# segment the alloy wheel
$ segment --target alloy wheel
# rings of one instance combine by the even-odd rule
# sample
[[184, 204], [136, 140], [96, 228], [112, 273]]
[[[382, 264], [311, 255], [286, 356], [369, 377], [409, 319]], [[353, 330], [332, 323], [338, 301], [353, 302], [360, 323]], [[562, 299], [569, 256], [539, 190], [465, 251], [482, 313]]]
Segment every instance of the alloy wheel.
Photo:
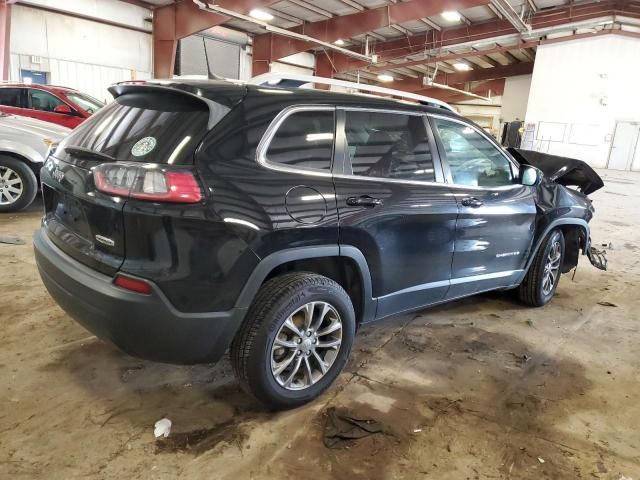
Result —
[[552, 291], [556, 283], [557, 278], [559, 274], [560, 263], [562, 252], [561, 242], [555, 241], [552, 245], [548, 253], [546, 262], [544, 266], [543, 275], [542, 288], [544, 295], [549, 295]]
[[271, 371], [278, 384], [289, 390], [303, 390], [318, 382], [328, 372], [338, 355], [342, 341], [342, 320], [336, 309], [328, 303], [319, 301], [308, 303], [300, 307], [285, 320], [274, 339], [271, 349]]
[[8, 167], [4, 166], [0, 166], [0, 205], [10, 205], [14, 203], [22, 196], [24, 189], [23, 181], [19, 175], [15, 171]]

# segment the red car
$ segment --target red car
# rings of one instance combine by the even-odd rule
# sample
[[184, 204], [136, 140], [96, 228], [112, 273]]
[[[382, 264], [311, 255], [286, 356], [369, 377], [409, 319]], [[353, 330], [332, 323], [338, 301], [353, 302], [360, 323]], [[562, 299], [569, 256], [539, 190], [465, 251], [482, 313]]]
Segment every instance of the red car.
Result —
[[1, 84], [0, 89], [0, 112], [23, 116], [30, 117], [71, 128], [75, 127], [103, 107], [104, 103], [90, 96], [70, 88], [37, 84]]

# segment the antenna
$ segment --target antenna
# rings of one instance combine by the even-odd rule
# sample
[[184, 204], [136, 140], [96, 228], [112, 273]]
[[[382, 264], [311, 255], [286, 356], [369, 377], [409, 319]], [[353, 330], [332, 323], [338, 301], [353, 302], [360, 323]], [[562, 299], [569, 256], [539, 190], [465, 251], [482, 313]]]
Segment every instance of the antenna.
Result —
[[218, 78], [217, 76], [213, 74], [211, 70], [207, 51], [206, 44], [206, 38], [202, 35], [203, 46], [206, 63], [207, 71], [207, 76], [209, 80], [213, 80]]

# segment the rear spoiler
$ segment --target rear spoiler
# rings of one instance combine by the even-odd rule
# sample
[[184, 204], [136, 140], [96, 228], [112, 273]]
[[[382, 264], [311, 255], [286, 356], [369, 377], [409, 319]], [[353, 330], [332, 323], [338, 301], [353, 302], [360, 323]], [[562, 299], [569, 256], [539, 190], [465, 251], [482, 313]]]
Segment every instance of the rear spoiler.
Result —
[[547, 178], [563, 186], [577, 186], [581, 192], [587, 195], [592, 193], [603, 187], [604, 183], [602, 179], [586, 162], [571, 158], [547, 154], [539, 152], [513, 148], [511, 147], [506, 149], [519, 163], [532, 165], [540, 169]]
[[209, 116], [207, 128], [211, 129], [228, 113], [233, 105], [232, 102], [226, 105], [212, 100], [202, 95], [198, 88], [186, 84], [176, 83], [169, 81], [161, 83], [158, 81], [154, 83], [146, 81], [128, 81], [115, 84], [107, 89], [112, 94], [115, 99], [127, 93], [142, 92], [149, 92], [156, 93], [160, 92], [186, 95], [205, 103], [209, 110]]

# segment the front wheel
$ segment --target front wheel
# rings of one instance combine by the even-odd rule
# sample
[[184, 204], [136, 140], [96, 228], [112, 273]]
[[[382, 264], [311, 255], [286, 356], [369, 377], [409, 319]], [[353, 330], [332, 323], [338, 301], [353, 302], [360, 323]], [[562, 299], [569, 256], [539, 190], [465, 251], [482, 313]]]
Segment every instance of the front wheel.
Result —
[[355, 313], [349, 297], [342, 287], [329, 278], [310, 273], [293, 273], [275, 277], [264, 284], [258, 293], [241, 328], [231, 345], [231, 361], [236, 375], [244, 389], [270, 408], [284, 409], [297, 407], [317, 397], [329, 387], [342, 370], [347, 361], [355, 334]]
[[518, 295], [521, 301], [531, 306], [538, 307], [546, 305], [554, 295], [560, 279], [561, 268], [564, 257], [565, 247], [565, 243], [563, 234], [561, 230], [555, 229], [548, 235], [543, 243], [540, 247], [518, 291]]

